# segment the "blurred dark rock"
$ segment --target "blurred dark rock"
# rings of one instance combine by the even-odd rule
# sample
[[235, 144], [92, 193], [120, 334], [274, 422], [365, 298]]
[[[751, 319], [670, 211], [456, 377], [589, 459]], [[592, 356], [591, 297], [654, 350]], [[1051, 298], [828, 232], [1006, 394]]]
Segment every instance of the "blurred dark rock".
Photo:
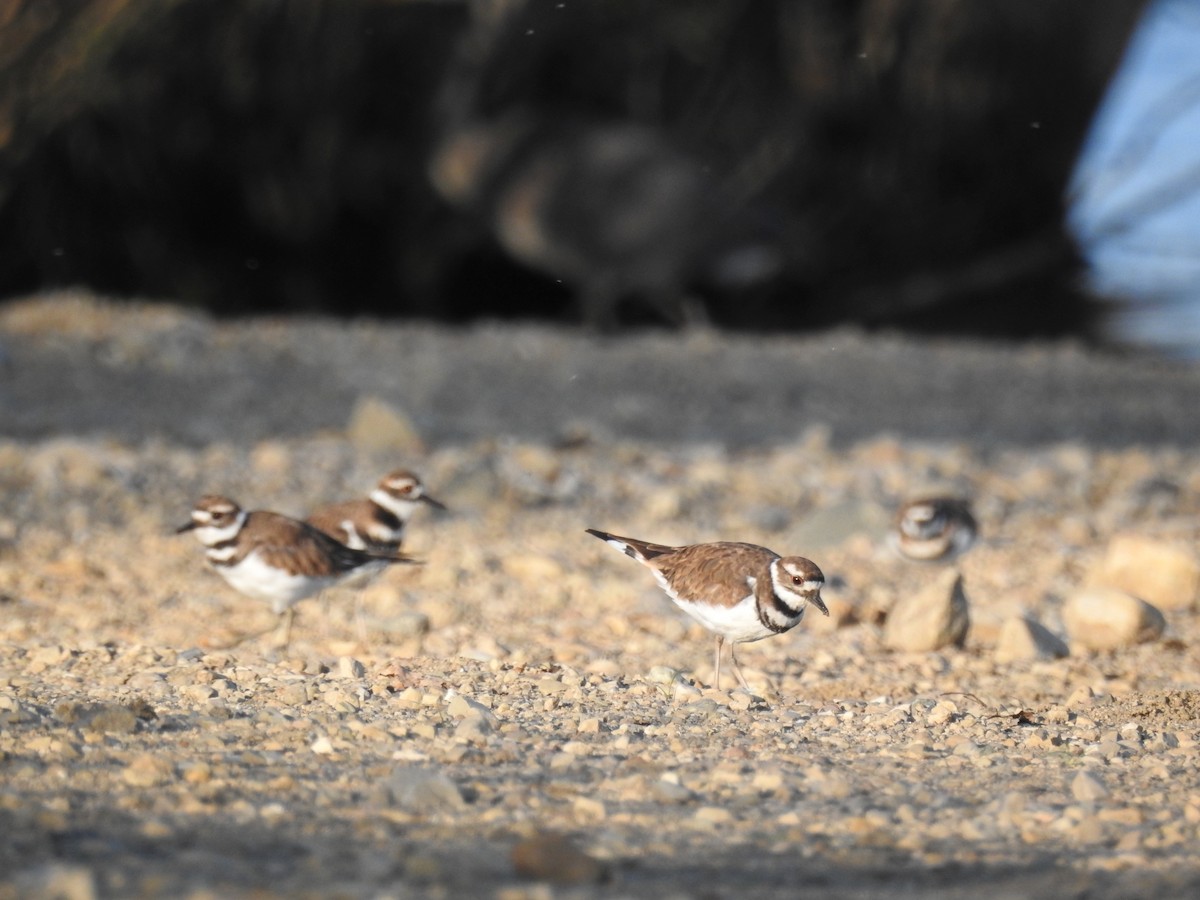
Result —
[[566, 836], [550, 832], [538, 832], [517, 842], [512, 848], [511, 857], [514, 872], [523, 878], [555, 884], [569, 885], [603, 883], [609, 879], [609, 866], [580, 850]]
[[1092, 312], [1076, 284], [1078, 257], [1063, 227], [1063, 192], [1088, 123], [1143, 0], [1072, 0], [969, 4], [948, 0], [663, 0], [659, 2], [298, 0], [285, 4], [255, 0], [103, 0], [82, 4], [9, 0], [0, 11], [0, 297], [63, 284], [83, 284], [112, 294], [174, 298], [222, 312], [309, 311], [464, 319], [485, 316], [580, 317], [609, 324], [706, 318], [738, 328], [802, 328], [844, 321], [1005, 335], [1080, 333]]

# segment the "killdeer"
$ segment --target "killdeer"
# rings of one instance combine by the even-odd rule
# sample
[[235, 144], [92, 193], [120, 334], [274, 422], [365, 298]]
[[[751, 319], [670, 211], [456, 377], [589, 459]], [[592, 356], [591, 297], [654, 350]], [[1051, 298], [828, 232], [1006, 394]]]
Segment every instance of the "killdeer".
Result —
[[367, 497], [326, 505], [315, 510], [307, 517], [306, 522], [351, 548], [377, 552], [394, 552], [400, 548], [407, 523], [420, 504], [424, 503], [438, 509], [446, 509], [443, 504], [427, 494], [420, 478], [409, 470], [397, 469], [384, 476]]
[[651, 311], [678, 325], [704, 320], [703, 304], [685, 297], [687, 284], [697, 281], [728, 290], [763, 282], [777, 275], [783, 256], [739, 219], [752, 219], [722, 199], [727, 186], [710, 174], [710, 167], [674, 146], [675, 142], [658, 129], [632, 122], [550, 116], [540, 119], [523, 112], [464, 124], [450, 133], [435, 152], [430, 168], [431, 181], [443, 197], [488, 221], [500, 245], [516, 260], [575, 289], [577, 312], [591, 325], [614, 325], [627, 300], [638, 299]]
[[747, 543], [720, 542], [673, 547], [617, 536], [593, 528], [586, 531], [648, 567], [664, 591], [683, 610], [715, 634], [714, 684], [720, 690], [721, 648], [726, 640], [731, 641], [731, 660], [739, 685], [749, 690], [734, 654], [733, 644], [755, 641], [788, 631], [800, 622], [809, 603], [828, 616], [828, 610], [819, 593], [825, 581], [822, 572], [812, 561], [798, 556], [782, 557], [767, 548]]
[[368, 567], [417, 561], [397, 554], [387, 554], [350, 548], [303, 522], [270, 511], [245, 511], [232, 500], [217, 495], [207, 495], [199, 499], [191, 514], [191, 520], [175, 532], [194, 531], [197, 538], [206, 548], [205, 555], [214, 568], [234, 589], [247, 596], [269, 600], [276, 615], [281, 617], [283, 629], [281, 645], [286, 648], [289, 642], [295, 604]]
[[948, 497], [930, 497], [907, 502], [897, 513], [893, 529], [889, 534], [889, 543], [902, 555], [911, 559], [926, 561], [950, 559], [966, 551], [975, 541], [978, 531], [977, 523], [966, 500]]

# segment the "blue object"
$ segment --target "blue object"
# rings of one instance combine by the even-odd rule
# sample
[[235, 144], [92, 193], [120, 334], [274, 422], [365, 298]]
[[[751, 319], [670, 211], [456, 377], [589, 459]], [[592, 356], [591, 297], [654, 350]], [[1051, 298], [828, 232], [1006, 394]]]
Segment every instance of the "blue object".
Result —
[[1118, 71], [1097, 114], [1074, 174], [1069, 199], [1069, 223], [1090, 267], [1090, 288], [1115, 304], [1107, 321], [1107, 337], [1121, 344], [1154, 348], [1172, 356], [1200, 358], [1200, 3], [1195, 0], [1154, 0], [1144, 13]]

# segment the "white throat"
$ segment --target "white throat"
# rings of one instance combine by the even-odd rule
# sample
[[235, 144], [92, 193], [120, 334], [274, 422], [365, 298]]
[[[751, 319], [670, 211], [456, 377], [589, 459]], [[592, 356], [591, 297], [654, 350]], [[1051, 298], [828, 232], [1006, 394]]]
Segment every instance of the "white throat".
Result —
[[246, 510], [238, 511], [235, 521], [226, 527], [218, 527], [211, 525], [202, 525], [195, 528], [194, 533], [199, 541], [208, 548], [234, 539], [244, 526], [247, 516]]
[[801, 613], [806, 607], [810, 598], [822, 587], [822, 582], [806, 580], [799, 585], [794, 584], [792, 576], [783, 570], [779, 560], [771, 562], [770, 571], [774, 592], [788, 607]]
[[418, 505], [418, 501], [397, 498], [377, 487], [369, 494], [369, 499], [394, 515], [404, 524], [413, 514]]

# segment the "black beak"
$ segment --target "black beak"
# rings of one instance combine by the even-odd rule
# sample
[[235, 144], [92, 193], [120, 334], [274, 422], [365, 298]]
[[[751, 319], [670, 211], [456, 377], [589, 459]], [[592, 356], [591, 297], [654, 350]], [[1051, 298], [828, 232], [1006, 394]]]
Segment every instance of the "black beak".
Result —
[[827, 617], [830, 615], [827, 607], [820, 595], [818, 590], [811, 598], [811, 602]]
[[437, 509], [445, 511], [447, 508], [444, 504], [427, 494], [423, 494], [417, 499], [421, 502], [423, 502]]
[[174, 534], [180, 534], [192, 530], [198, 526], [198, 523], [194, 520], [193, 520], [175, 529]]

